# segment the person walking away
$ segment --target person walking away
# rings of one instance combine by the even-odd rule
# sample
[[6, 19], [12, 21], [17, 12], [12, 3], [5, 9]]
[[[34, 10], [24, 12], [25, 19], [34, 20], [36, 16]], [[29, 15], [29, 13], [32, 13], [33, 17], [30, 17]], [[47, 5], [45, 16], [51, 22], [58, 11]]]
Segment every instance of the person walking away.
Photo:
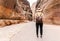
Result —
[[40, 29], [40, 36], [42, 39], [43, 31], [43, 24], [42, 15], [38, 16], [36, 18], [36, 34], [38, 38], [39, 36], [38, 37], [39, 27]]

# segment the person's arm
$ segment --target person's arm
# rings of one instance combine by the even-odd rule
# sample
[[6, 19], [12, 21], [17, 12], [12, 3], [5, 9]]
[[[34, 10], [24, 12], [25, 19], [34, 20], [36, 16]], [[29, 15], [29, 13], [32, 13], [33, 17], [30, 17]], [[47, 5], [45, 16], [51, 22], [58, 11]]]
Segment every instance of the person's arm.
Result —
[[44, 14], [42, 12], [42, 18], [45, 18]]

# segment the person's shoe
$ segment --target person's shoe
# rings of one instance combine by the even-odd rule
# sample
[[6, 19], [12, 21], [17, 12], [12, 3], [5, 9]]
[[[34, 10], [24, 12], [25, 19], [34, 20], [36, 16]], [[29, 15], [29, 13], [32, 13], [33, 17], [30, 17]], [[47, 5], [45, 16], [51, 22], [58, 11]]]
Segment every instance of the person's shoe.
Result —
[[38, 39], [38, 36], [37, 37]]
[[42, 34], [40, 37], [42, 38]]

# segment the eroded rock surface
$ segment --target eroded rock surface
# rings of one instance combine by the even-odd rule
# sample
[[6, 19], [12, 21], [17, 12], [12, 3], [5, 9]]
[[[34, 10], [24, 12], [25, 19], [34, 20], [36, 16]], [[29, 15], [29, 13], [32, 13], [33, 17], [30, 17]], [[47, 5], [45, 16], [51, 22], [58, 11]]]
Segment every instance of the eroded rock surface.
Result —
[[[29, 2], [26, 0], [0, 0], [0, 19], [1, 23], [0, 21], [0, 26], [5, 26], [13, 24], [17, 24], [25, 21], [25, 20], [30, 20], [31, 19], [31, 15], [32, 13]], [[30, 19], [29, 19], [29, 18], [30, 18]]]
[[[43, 10], [41, 12], [43, 13], [45, 18], [42, 20], [46, 23], [51, 24], [59, 24], [60, 26], [60, 0], [43, 0], [38, 3], [37, 4], [36, 9], [38, 10], [39, 7], [41, 11], [41, 9]], [[38, 1], [39, 1], [40, 0], [38, 0]]]

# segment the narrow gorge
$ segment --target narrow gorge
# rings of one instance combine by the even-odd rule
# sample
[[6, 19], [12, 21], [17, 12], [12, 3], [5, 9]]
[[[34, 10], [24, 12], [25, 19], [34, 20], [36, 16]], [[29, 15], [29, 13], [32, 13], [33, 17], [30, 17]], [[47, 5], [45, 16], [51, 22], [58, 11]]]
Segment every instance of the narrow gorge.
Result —
[[0, 26], [5, 26], [9, 25], [16, 24], [23, 22], [26, 20], [27, 20], [31, 21], [32, 17], [32, 12], [30, 7], [30, 3], [26, 0], [0, 0]]

